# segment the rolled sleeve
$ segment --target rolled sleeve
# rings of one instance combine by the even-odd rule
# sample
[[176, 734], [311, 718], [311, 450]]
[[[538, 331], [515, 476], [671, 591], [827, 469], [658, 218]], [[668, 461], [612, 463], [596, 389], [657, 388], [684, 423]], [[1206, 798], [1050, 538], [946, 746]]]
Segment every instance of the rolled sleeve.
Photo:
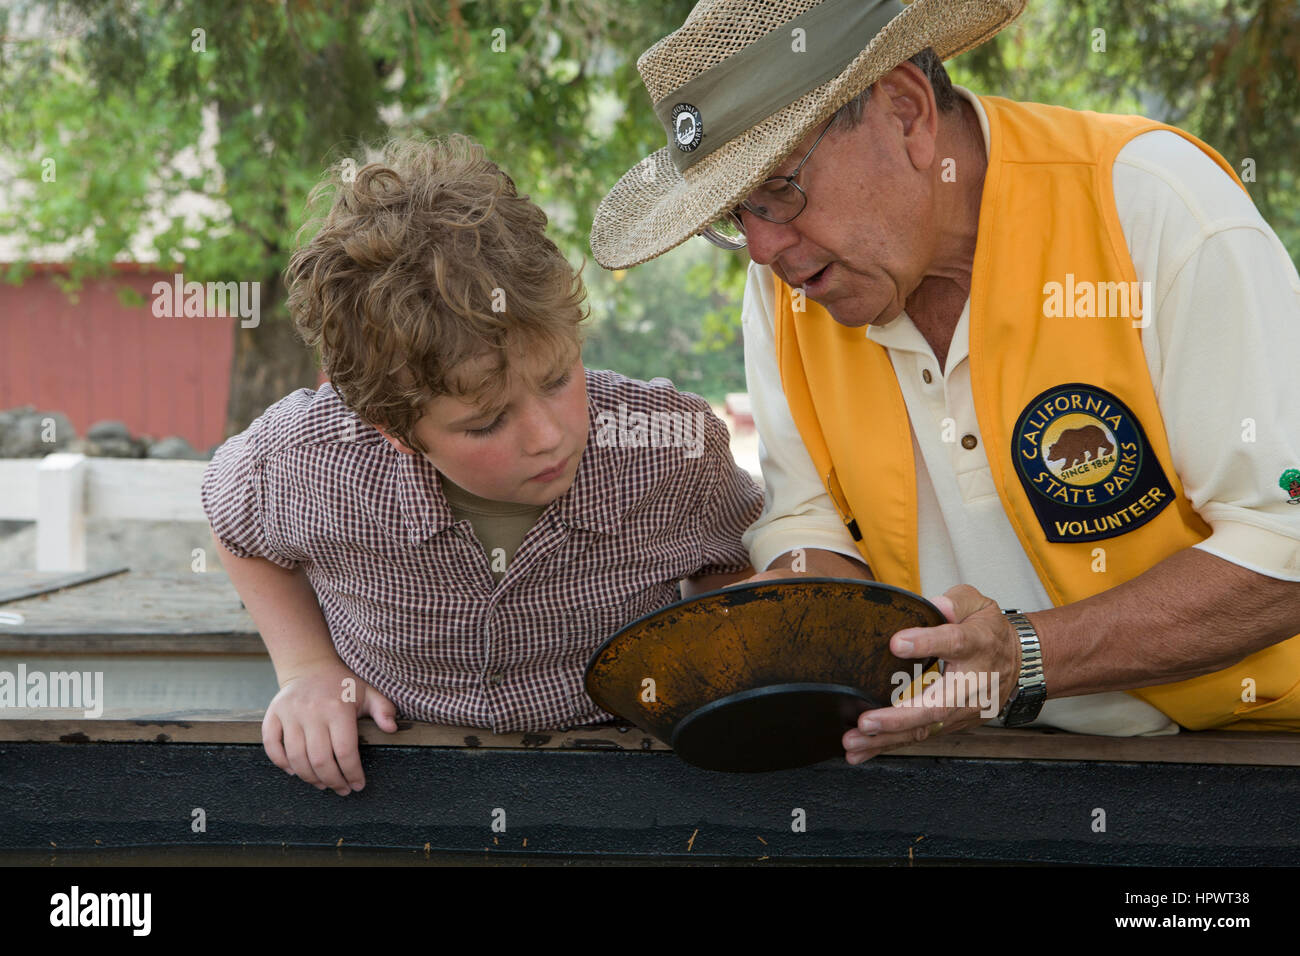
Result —
[[801, 548], [826, 550], [861, 560], [861, 553], [857, 550], [819, 476], [790, 413], [777, 364], [774, 329], [773, 278], [769, 268], [750, 263], [742, 309], [747, 385], [759, 440], [759, 457], [764, 483], [765, 500], [761, 515], [743, 536], [754, 568], [762, 571], [783, 554]]
[[262, 558], [286, 569], [295, 569], [302, 563], [277, 551], [269, 543], [266, 532], [267, 525], [264, 505], [266, 492], [263, 456], [259, 454], [258, 437], [262, 423], [260, 419], [243, 432], [229, 439], [218, 448], [204, 474], [201, 486], [202, 506], [215, 536], [226, 549], [239, 558]]
[[1287, 469], [1300, 467], [1300, 414], [1291, 398], [1300, 369], [1300, 280], [1271, 230], [1237, 227], [1219, 231], [1204, 241], [1182, 267], [1158, 316], [1162, 329], [1163, 372], [1159, 395], [1175, 467], [1191, 505], [1211, 527], [1212, 535], [1195, 547], [1265, 576], [1300, 582], [1300, 505], [1293, 505], [1278, 481]]
[[[1236, 192], [1217, 199], [1224, 205], [1237, 199], [1239, 216], [1201, 224], [1199, 239], [1179, 262], [1155, 316], [1160, 355], [1158, 396], [1175, 468], [1189, 502], [1213, 530], [1211, 536], [1195, 547], [1258, 573], [1283, 580], [1300, 581], [1300, 505], [1292, 504], [1278, 481], [1287, 469], [1300, 467], [1300, 411], [1294, 398], [1300, 369], [1300, 277], [1280, 241], [1227, 176], [1220, 173], [1204, 189]], [[1201, 202], [1215, 202], [1215, 196], [1201, 192]]]

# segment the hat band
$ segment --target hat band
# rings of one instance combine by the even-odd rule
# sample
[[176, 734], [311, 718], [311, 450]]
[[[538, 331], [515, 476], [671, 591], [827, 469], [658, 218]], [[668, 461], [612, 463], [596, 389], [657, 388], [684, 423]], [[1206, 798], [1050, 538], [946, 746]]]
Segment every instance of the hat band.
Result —
[[668, 135], [669, 153], [675, 166], [681, 173], [748, 129], [836, 77], [867, 47], [884, 26], [905, 9], [900, 0], [827, 0], [778, 27], [696, 76], [653, 105]]

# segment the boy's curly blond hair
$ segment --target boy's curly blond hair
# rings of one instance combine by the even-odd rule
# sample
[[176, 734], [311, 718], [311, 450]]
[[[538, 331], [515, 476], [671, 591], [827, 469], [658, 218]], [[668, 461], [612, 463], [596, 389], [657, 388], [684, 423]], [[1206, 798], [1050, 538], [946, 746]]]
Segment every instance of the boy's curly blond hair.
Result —
[[[289, 311], [307, 346], [320, 348], [323, 369], [343, 401], [366, 422], [382, 426], [410, 447], [427, 453], [412, 431], [431, 399], [447, 394], [491, 410], [504, 403], [510, 354], [538, 356], [555, 368], [574, 359], [580, 346], [586, 292], [579, 276], [546, 234], [547, 217], [471, 139], [457, 134], [435, 140], [392, 139], [348, 182], [346, 161], [335, 165], [309, 195], [309, 208], [324, 194], [333, 194], [332, 206], [323, 220], [311, 220], [302, 229], [320, 225], [314, 236], [292, 254], [286, 272]], [[466, 364], [486, 356], [491, 360], [469, 370]]]

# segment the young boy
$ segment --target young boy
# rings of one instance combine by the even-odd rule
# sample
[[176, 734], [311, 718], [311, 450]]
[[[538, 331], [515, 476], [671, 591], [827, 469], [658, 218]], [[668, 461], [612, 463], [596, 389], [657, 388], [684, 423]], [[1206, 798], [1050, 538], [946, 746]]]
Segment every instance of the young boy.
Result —
[[612, 372], [584, 370], [579, 352], [584, 286], [545, 232], [546, 215], [470, 140], [455, 135], [444, 142], [392, 142], [350, 182], [322, 181], [311, 198], [333, 187], [333, 206], [313, 239], [293, 253], [287, 272], [289, 309], [304, 341], [320, 350], [329, 385], [292, 392], [218, 450], [203, 480], [202, 497], [221, 559], [266, 643], [281, 687], [262, 723], [264, 746], [274, 764], [320, 788], [346, 794], [365, 785], [357, 745], [357, 718], [368, 714], [387, 733], [397, 717], [510, 732], [574, 726], [609, 719], [583, 691], [584, 668], [595, 647], [627, 622], [677, 600], [679, 581], [688, 593], [722, 586], [751, 574], [740, 537], [761, 511], [762, 492], [731, 458], [726, 428], [697, 396], [677, 393], [667, 381], [636, 382]]

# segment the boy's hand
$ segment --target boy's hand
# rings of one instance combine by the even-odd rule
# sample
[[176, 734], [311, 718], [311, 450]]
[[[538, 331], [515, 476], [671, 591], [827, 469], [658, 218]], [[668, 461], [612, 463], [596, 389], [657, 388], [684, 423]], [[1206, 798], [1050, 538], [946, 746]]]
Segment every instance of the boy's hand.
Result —
[[289, 677], [266, 710], [262, 730], [264, 747], [268, 756], [277, 766], [322, 790], [329, 787], [341, 796], [363, 788], [365, 781], [359, 754], [357, 720], [368, 714], [386, 734], [397, 730], [395, 705], [336, 659]]

